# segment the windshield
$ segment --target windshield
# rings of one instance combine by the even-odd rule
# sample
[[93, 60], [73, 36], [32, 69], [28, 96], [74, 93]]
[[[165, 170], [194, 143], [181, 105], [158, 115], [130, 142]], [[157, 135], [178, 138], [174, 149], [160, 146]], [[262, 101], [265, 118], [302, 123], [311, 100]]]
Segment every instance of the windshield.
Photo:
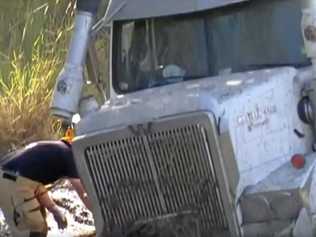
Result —
[[188, 15], [174, 16], [163, 18], [119, 22], [115, 24], [113, 72], [113, 83], [115, 90], [119, 93], [126, 93], [144, 89], [183, 81], [212, 76], [227, 72], [238, 72], [263, 68], [290, 65], [298, 67], [310, 64], [304, 53], [304, 47], [300, 27], [303, 8], [309, 6], [313, 0], [256, 0], [218, 9]]

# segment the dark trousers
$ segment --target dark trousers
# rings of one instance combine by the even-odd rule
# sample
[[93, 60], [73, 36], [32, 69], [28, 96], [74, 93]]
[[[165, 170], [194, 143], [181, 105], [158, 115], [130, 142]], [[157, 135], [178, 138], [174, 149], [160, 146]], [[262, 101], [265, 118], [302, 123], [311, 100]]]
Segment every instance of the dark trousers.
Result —
[[30, 236], [28, 237], [47, 237], [47, 233], [35, 232], [30, 232]]

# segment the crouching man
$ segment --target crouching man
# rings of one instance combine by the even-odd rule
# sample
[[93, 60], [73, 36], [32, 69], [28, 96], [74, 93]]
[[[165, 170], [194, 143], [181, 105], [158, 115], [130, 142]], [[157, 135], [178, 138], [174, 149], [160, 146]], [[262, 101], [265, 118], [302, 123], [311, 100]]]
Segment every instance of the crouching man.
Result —
[[48, 194], [47, 186], [63, 178], [67, 178], [71, 183], [86, 206], [90, 208], [87, 196], [81, 183], [76, 169], [70, 142], [64, 141], [40, 141], [42, 142], [33, 143], [24, 148], [6, 156], [1, 165], [0, 172], [0, 206], [12, 233], [13, 237], [42, 237], [47, 236], [48, 228], [46, 221], [46, 210], [52, 213], [60, 229], [67, 228], [67, 221], [64, 215]]

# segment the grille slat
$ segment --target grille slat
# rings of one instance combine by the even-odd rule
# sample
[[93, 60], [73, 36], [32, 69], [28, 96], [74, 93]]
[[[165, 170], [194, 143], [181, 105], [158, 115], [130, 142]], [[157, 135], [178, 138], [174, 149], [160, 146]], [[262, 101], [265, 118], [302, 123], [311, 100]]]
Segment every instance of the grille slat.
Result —
[[188, 208], [188, 204], [189, 206], [191, 202], [190, 200], [194, 199], [192, 192], [192, 187], [188, 187], [189, 179], [187, 172], [187, 169], [190, 169], [188, 165], [186, 163], [185, 165], [186, 158], [184, 154], [184, 152], [187, 148], [179, 143], [179, 136], [183, 137], [182, 130], [177, 129], [174, 133], [175, 144], [177, 148], [178, 159], [177, 160], [177, 166], [179, 167], [182, 179], [182, 184], [184, 185], [181, 185], [183, 190], [182, 191], [181, 196], [183, 200], [184, 206], [186, 208]]
[[[183, 198], [181, 198], [181, 194], [183, 193], [183, 185], [174, 185], [181, 183], [181, 178], [183, 179], [182, 173], [181, 173], [179, 168], [175, 162], [179, 156], [176, 148], [176, 144], [174, 143], [174, 139], [170, 139], [171, 140], [170, 141], [166, 147], [166, 155], [163, 157], [170, 157], [170, 162], [172, 166], [171, 173], [167, 174], [168, 177], [175, 180], [173, 187], [173, 191], [171, 190], [174, 196], [176, 196], [178, 203], [178, 205], [176, 205], [176, 209], [179, 206], [184, 206]], [[168, 131], [165, 135], [164, 140], [169, 140], [168, 138], [171, 135]], [[158, 158], [157, 161], [162, 162], [165, 160]], [[170, 196], [166, 201], [170, 203], [168, 199], [173, 197]], [[155, 145], [159, 147], [159, 143]], [[161, 145], [161, 149], [163, 149], [163, 145]], [[178, 176], [177, 176], [173, 174], [178, 174]], [[176, 210], [171, 210], [174, 211]]]
[[[107, 183], [105, 179], [101, 177], [98, 177], [98, 180], [101, 192], [103, 195], [107, 193]], [[95, 163], [97, 167], [96, 168], [97, 173], [101, 173], [100, 172], [104, 173], [105, 170], [102, 164], [102, 160], [96, 158], [98, 157], [94, 156]], [[94, 146], [93, 153], [95, 154], [99, 154], [103, 152], [100, 150], [100, 146], [96, 146], [95, 148]]]
[[[94, 181], [94, 183], [96, 187], [97, 194], [99, 198], [101, 197], [102, 199], [102, 194], [100, 191], [101, 189], [98, 176], [97, 175], [98, 173], [96, 169], [97, 167], [96, 162], [96, 158], [98, 154], [93, 152], [93, 147], [91, 147], [86, 150], [86, 155], [89, 159], [90, 161], [88, 164], [89, 169]], [[102, 210], [101, 210], [103, 215], [106, 215], [105, 212], [107, 208], [106, 207], [104, 202], [100, 202], [101, 204]]]
[[[178, 145], [183, 148], [181, 154], [183, 158], [184, 161], [186, 162], [182, 168], [183, 168], [184, 172], [186, 168], [188, 169], [186, 173], [187, 178], [188, 180], [187, 181], [191, 183], [194, 182], [194, 178], [192, 176], [192, 167], [194, 162], [188, 157], [187, 153], [191, 150], [191, 147], [193, 140], [194, 139], [188, 140], [187, 139], [184, 133], [185, 131], [185, 129], [182, 130], [178, 131], [177, 136]], [[188, 190], [189, 194], [190, 192], [191, 198], [190, 205], [192, 205], [195, 203], [196, 203], [195, 197], [194, 188], [193, 186], [187, 186]], [[181, 138], [179, 138], [179, 136], [181, 133]], [[194, 174], [198, 174], [197, 172]], [[181, 160], [181, 156], [180, 155], [180, 158]], [[180, 139], [183, 138], [182, 140]]]
[[104, 157], [108, 163], [107, 168], [107, 172], [109, 172], [111, 177], [112, 177], [112, 181], [109, 186], [110, 191], [109, 193], [111, 194], [108, 205], [116, 220], [115, 224], [120, 224], [125, 219], [124, 217], [125, 213], [124, 212], [119, 206], [122, 201], [121, 196], [117, 191], [116, 187], [120, 186], [119, 185], [119, 181], [117, 177], [117, 175], [119, 172], [115, 161], [117, 158], [115, 153], [113, 150], [112, 142], [110, 142], [106, 144], [106, 148], [109, 152], [109, 156], [108, 157]]
[[[166, 147], [165, 149], [162, 145], [160, 148], [155, 145], [156, 143], [151, 139], [157, 140], [161, 140], [165, 141], [165, 137], [163, 133], [159, 132], [152, 135], [153, 138], [150, 139], [152, 149], [155, 157], [159, 157], [161, 156], [166, 157]], [[169, 187], [168, 185], [172, 179], [171, 177], [162, 173], [160, 176], [161, 181], [162, 185]], [[174, 195], [174, 199], [176, 199], [176, 203], [172, 203], [166, 202], [167, 208], [170, 210], [174, 210], [176, 209], [176, 205], [179, 205], [178, 195]], [[171, 189], [170, 188], [166, 188], [164, 193], [163, 193], [165, 197], [169, 197], [172, 195], [172, 191], [170, 190], [175, 190], [177, 188], [172, 185]], [[158, 168], [162, 169], [167, 170], [165, 169], [170, 169], [170, 163], [168, 164], [165, 163], [161, 164], [158, 161], [156, 164], [158, 167], [160, 164], [160, 167]]]
[[[134, 165], [135, 161], [134, 160], [135, 157], [131, 156], [130, 158], [127, 152], [128, 148], [129, 148], [126, 142], [128, 141], [124, 140], [126, 139], [122, 140], [122, 147], [126, 148], [122, 150], [122, 154], [124, 158], [125, 163], [123, 164], [127, 167], [131, 174], [130, 179], [131, 177], [133, 181], [135, 180], [139, 180], [139, 177], [137, 177], [137, 173], [135, 173], [136, 169], [136, 168]], [[133, 218], [136, 219], [137, 219], [140, 214], [140, 210], [143, 209], [139, 207], [139, 202], [136, 201], [140, 198], [140, 197], [137, 190], [134, 190], [136, 198], [130, 200], [134, 209], [134, 214]], [[134, 159], [130, 161], [132, 162], [126, 162], [130, 159]]]
[[[208, 156], [204, 153], [204, 149], [200, 146], [197, 144], [203, 144], [203, 140], [202, 142], [196, 135], [196, 129], [192, 128], [193, 127], [189, 127], [184, 131], [186, 132], [186, 136], [184, 137], [194, 137], [197, 139], [197, 143], [193, 143], [191, 154], [192, 152], [196, 152], [200, 157], [206, 157]], [[216, 213], [203, 205], [204, 201], [200, 205], [201, 202], [198, 197], [199, 208], [205, 217], [206, 218], [203, 218], [204, 221], [200, 224], [206, 229], [209, 223], [207, 222], [211, 222], [214, 226], [214, 221], [211, 220], [216, 220]], [[203, 165], [198, 169], [200, 172], [200, 177], [205, 177], [209, 174], [209, 170], [206, 169], [207, 166]], [[199, 196], [200, 198], [203, 194], [203, 190], [199, 189], [198, 190]], [[201, 185], [201, 179], [198, 184]]]
[[160, 216], [166, 214], [187, 211], [198, 211], [202, 232], [206, 233], [216, 229], [223, 230], [228, 228], [214, 166], [208, 143], [205, 127], [198, 122], [184, 125], [178, 124], [172, 128], [157, 125], [150, 133], [139, 136], [126, 133], [113, 140], [110, 136], [100, 144], [91, 145], [86, 148], [86, 161], [89, 168], [101, 207], [101, 213], [110, 229], [114, 224], [123, 227], [135, 221]]
[[130, 192], [129, 187], [130, 187], [128, 181], [130, 181], [132, 177], [133, 178], [131, 173], [127, 166], [125, 161], [125, 157], [123, 156], [121, 151], [123, 148], [121, 145], [121, 140], [116, 140], [113, 145], [117, 148], [115, 151], [117, 158], [115, 161], [119, 171], [121, 179], [119, 184], [122, 191], [121, 194], [121, 198], [123, 201], [123, 211], [128, 219], [129, 220], [133, 220], [135, 217], [134, 213], [135, 213], [132, 202], [133, 199], [129, 198], [127, 198]]
[[151, 166], [149, 162], [149, 160], [146, 154], [146, 150], [144, 146], [140, 146], [141, 149], [142, 159], [143, 160], [145, 165], [145, 169], [142, 171], [145, 171], [149, 179], [149, 183], [148, 184], [152, 185], [149, 187], [153, 190], [147, 190], [150, 192], [145, 192], [146, 196], [146, 201], [148, 198], [150, 205], [149, 203], [149, 208], [150, 212], [146, 213], [146, 217], [148, 217], [152, 215], [152, 213], [155, 213], [155, 215], [159, 215], [162, 214], [162, 209], [161, 204], [159, 201], [158, 195], [158, 191], [156, 188], [155, 184], [154, 177], [151, 171]]
[[[218, 203], [218, 205], [213, 205], [210, 209], [206, 208], [206, 210], [202, 205], [201, 209], [205, 209], [207, 213], [207, 216], [212, 217], [213, 220], [217, 220], [220, 222], [218, 226], [225, 226], [226, 224], [223, 220], [222, 216], [217, 215], [217, 213], [223, 213], [224, 211], [217, 207], [221, 206], [221, 202], [216, 198], [217, 194], [216, 192], [214, 196], [214, 191], [212, 192], [213, 188], [211, 184], [209, 184], [209, 190], [211, 190], [211, 194], [207, 196], [209, 200], [212, 203]], [[197, 128], [189, 128], [189, 133], [190, 133], [194, 134], [192, 135], [197, 138], [197, 142], [195, 143], [194, 144], [195, 150], [198, 151], [198, 154], [203, 157], [209, 157], [209, 154], [205, 148], [204, 150], [202, 146], [198, 146], [198, 144], [202, 144], [205, 143], [206, 139], [207, 138], [203, 138], [202, 134], [204, 133], [203, 129], [199, 127], [195, 127]], [[211, 176], [210, 180], [216, 180], [214, 167], [213, 162], [211, 158], [210, 158], [208, 159], [207, 159], [209, 166], [206, 165], [201, 167], [204, 175], [209, 175]], [[208, 167], [209, 169], [206, 168]]]
[[[217, 186], [215, 182], [211, 187], [213, 190], [213, 191], [210, 196], [209, 194], [209, 200], [210, 198], [212, 202], [213, 200], [219, 205], [214, 205], [213, 208], [215, 208], [215, 212], [217, 215], [218, 220], [220, 221], [219, 225], [222, 226], [227, 226], [227, 224], [226, 220], [223, 215], [219, 215], [219, 213], [224, 213], [224, 209], [223, 205], [221, 201], [220, 193], [218, 185]], [[211, 173], [212, 177], [213, 183], [216, 179], [215, 170], [214, 164], [214, 161], [209, 157], [208, 162], [210, 166], [211, 170], [210, 175]], [[200, 141], [203, 142], [203, 141], [206, 142], [207, 140], [207, 138], [205, 130], [200, 127], [198, 128], [202, 131], [201, 132], [196, 134], [200, 137]], [[204, 154], [209, 156], [210, 153], [208, 146], [205, 146], [206, 150], [205, 149]], [[215, 187], [215, 189], [212, 188]]]
[[[132, 161], [136, 167], [137, 179], [144, 183], [146, 182], [146, 177], [142, 170], [145, 170], [143, 161], [142, 163], [141, 160], [141, 158], [134, 154], [137, 154], [137, 150], [136, 152], [135, 147], [131, 140], [127, 140], [127, 143], [129, 147], [131, 152], [130, 155], [131, 156], [133, 160]], [[148, 207], [145, 202], [138, 202], [140, 206], [140, 212], [138, 217], [145, 216], [147, 216], [147, 213], [151, 213], [148, 211]], [[137, 188], [137, 200], [139, 200], [143, 197], [145, 196], [146, 189], [143, 189]]]
[[[145, 173], [145, 179], [144, 181], [146, 189], [142, 191], [144, 193], [146, 198], [142, 201], [146, 202], [147, 210], [144, 217], [148, 217], [152, 215], [154, 213], [155, 215], [159, 215], [162, 213], [158, 211], [161, 209], [161, 208], [158, 197], [158, 191], [155, 186], [154, 182], [154, 178], [151, 172], [151, 166], [150, 166], [148, 158], [147, 158], [145, 149], [142, 145], [142, 138], [139, 137], [135, 138], [134, 143], [137, 139], [138, 142], [136, 148], [138, 149], [136, 150], [141, 156], [141, 163], [144, 165], [143, 170], [139, 171]], [[141, 183], [138, 186], [138, 188], [142, 189], [144, 188]]]
[[[113, 176], [111, 170], [110, 168], [109, 170], [109, 163], [107, 159], [100, 159], [104, 170], [104, 174], [105, 173], [111, 174], [109, 175], [103, 176], [106, 181], [107, 186], [106, 187], [106, 191], [107, 191], [104, 195], [108, 194], [107, 195], [107, 199], [105, 201], [107, 205], [106, 206], [106, 215], [108, 219], [114, 221], [115, 224], [121, 223], [123, 220], [115, 215], [114, 216], [114, 212], [111, 210], [112, 204], [111, 198], [114, 194], [113, 190], [110, 185], [114, 183]], [[109, 157], [109, 153], [107, 153], [108, 149], [107, 151], [105, 144], [101, 144], [100, 146], [101, 150], [101, 155], [106, 158]]]

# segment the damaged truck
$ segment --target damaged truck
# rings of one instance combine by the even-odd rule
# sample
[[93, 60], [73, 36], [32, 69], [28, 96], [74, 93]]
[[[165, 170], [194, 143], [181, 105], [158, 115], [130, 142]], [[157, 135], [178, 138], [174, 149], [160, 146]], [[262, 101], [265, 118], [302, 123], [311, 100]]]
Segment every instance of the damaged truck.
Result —
[[[65, 65], [57, 80], [51, 107], [52, 115], [68, 120], [78, 113], [82, 116], [76, 127], [76, 136], [73, 146], [77, 166], [92, 202], [97, 233], [97, 237], [116, 236], [184, 236], [192, 237], [229, 236], [233, 237], [274, 236], [316, 236], [316, 185], [315, 181], [316, 147], [316, 0], [132, 0], [110, 0], [105, 16], [95, 22], [99, 1], [78, 0], [74, 31]], [[96, 58], [94, 40], [100, 31], [107, 31], [110, 39], [110, 53], [109, 73], [105, 90], [97, 70], [105, 66], [105, 62]], [[86, 81], [94, 81], [100, 90], [105, 102], [101, 106], [94, 97], [82, 97], [82, 88]]]

